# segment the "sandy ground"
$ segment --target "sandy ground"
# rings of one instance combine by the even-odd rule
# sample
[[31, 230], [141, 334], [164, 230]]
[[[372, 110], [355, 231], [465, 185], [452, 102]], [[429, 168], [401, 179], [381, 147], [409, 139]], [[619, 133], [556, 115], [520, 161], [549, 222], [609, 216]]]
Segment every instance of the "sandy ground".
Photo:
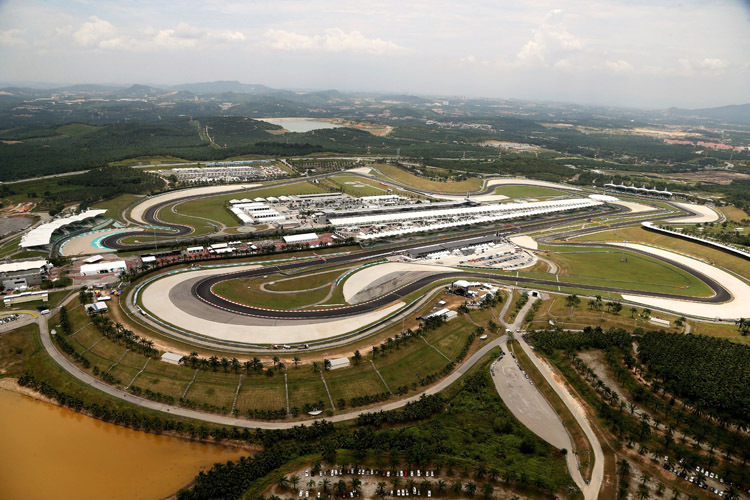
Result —
[[713, 222], [719, 220], [720, 216], [716, 211], [707, 206], [685, 203], [679, 203], [675, 202], [675, 205], [679, 206], [688, 210], [692, 210], [700, 215], [693, 217], [677, 218], [668, 220], [667, 222], [684, 223], [694, 223]]
[[[148, 198], [131, 209], [130, 216], [135, 222], [146, 223], [143, 219], [144, 213], [151, 207], [162, 202], [176, 200], [186, 197], [207, 194], [219, 194], [224, 192], [255, 187], [261, 184], [238, 184], [214, 186], [187, 189], [171, 192], [161, 195]], [[244, 196], [237, 196], [241, 198]]]
[[[492, 371], [492, 377], [496, 388], [501, 397], [516, 418], [529, 429], [556, 448], [572, 450], [573, 448], [569, 435], [555, 412], [540, 393], [522, 373], [514, 358], [507, 354], [494, 364]], [[504, 350], [508, 351], [507, 344]]]
[[[142, 290], [142, 301], [148, 311], [162, 320], [183, 329], [218, 339], [248, 343], [271, 344], [297, 343], [319, 340], [336, 336], [361, 328], [393, 313], [406, 304], [400, 302], [370, 313], [345, 318], [315, 321], [288, 320], [282, 321], [253, 318], [216, 309], [189, 295], [189, 284], [184, 282], [207, 276], [226, 273], [226, 268], [182, 273], [166, 277], [156, 281]], [[258, 266], [244, 266], [231, 269], [235, 271], [250, 269]]]
[[700, 303], [687, 300], [665, 299], [639, 296], [635, 295], [623, 295], [624, 300], [638, 303], [688, 316], [696, 316], [710, 318], [733, 319], [747, 316], [750, 309], [750, 287], [739, 279], [727, 272], [695, 259], [669, 251], [640, 244], [622, 243], [615, 243], [616, 245], [640, 250], [684, 264], [714, 279], [728, 290], [733, 295], [733, 300], [722, 304]]
[[537, 250], [538, 246], [537, 242], [531, 237], [526, 235], [520, 236], [515, 236], [508, 238], [511, 242], [521, 247], [529, 249]]
[[359, 293], [370, 287], [377, 282], [382, 282], [384, 277], [392, 274], [396, 275], [411, 272], [422, 272], [429, 271], [430, 273], [455, 271], [456, 269], [431, 265], [391, 262], [362, 269], [348, 277], [343, 286], [343, 294], [347, 303]]
[[96, 240], [114, 234], [124, 233], [133, 231], [137, 231], [140, 229], [126, 229], [121, 228], [117, 229], [107, 229], [84, 234], [73, 238], [64, 243], [60, 251], [62, 255], [66, 256], [85, 255], [96, 254], [110, 251], [110, 249], [104, 248], [96, 248], [92, 243]]
[[357, 168], [349, 169], [344, 172], [345, 173], [349, 172], [350, 173], [355, 173], [369, 176], [371, 174], [371, 170], [373, 170], [369, 167], [359, 167]]
[[487, 181], [486, 187], [491, 187], [505, 185], [517, 185], [521, 184], [538, 186], [547, 187], [555, 189], [565, 189], [569, 190], [580, 191], [580, 188], [555, 183], [523, 178], [503, 178], [501, 179], [492, 179]]
[[631, 213], [639, 213], [652, 211], [657, 210], [657, 208], [643, 204], [634, 202], [625, 201], [621, 200], [611, 202], [611, 203], [623, 206], [629, 209]]

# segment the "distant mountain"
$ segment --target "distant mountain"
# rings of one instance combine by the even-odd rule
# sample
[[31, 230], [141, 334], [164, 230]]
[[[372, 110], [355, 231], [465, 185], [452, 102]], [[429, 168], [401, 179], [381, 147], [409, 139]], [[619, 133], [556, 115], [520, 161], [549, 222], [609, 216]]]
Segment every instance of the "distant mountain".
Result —
[[188, 91], [197, 94], [212, 94], [235, 93], [266, 94], [275, 92], [273, 88], [258, 84], [246, 84], [236, 81], [216, 81], [212, 82], [208, 82], [185, 84], [169, 87], [174, 90]]
[[139, 84], [135, 84], [130, 87], [114, 92], [116, 95], [135, 97], [153, 96], [165, 94], [165, 90], [157, 88]]
[[746, 124], [750, 124], [750, 103], [738, 105], [728, 105], [719, 107], [696, 109], [691, 110], [678, 108], [669, 108], [667, 111], [668, 114], [688, 118], [700, 118], [733, 123]]
[[91, 84], [77, 84], [53, 89], [49, 91], [52, 92], [89, 93], [109, 93], [119, 91], [125, 88], [121, 86]]

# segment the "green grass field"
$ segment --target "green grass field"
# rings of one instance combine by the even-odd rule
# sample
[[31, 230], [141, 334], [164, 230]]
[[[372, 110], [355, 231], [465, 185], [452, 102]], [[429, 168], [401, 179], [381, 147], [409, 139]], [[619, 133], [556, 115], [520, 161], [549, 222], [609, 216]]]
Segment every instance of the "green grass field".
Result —
[[482, 186], [482, 181], [477, 178], [472, 178], [459, 182], [443, 182], [435, 181], [416, 176], [404, 170], [392, 165], [382, 164], [376, 164], [372, 167], [380, 172], [386, 179], [394, 181], [404, 185], [432, 192], [455, 193], [463, 194], [480, 190]]
[[278, 374], [270, 378], [263, 375], [256, 375], [244, 378], [238, 395], [237, 404], [237, 408], [242, 412], [252, 409], [269, 410], [278, 410], [286, 407], [286, 401], [285, 390], [283, 382], [283, 374]]
[[692, 296], [712, 296], [712, 290], [697, 278], [690, 274], [658, 259], [630, 252], [625, 249], [591, 249], [576, 247], [544, 247], [553, 250], [546, 257], [559, 265], [561, 280], [579, 283], [605, 285], [647, 291], [660, 291]]
[[750, 261], [736, 257], [730, 254], [707, 246], [666, 235], [648, 231], [640, 227], [629, 227], [629, 228], [607, 231], [581, 237], [580, 241], [628, 241], [632, 243], [643, 242], [670, 249], [708, 260], [712, 263], [746, 277], [750, 276]]
[[99, 209], [106, 209], [107, 211], [106, 216], [115, 220], [124, 221], [123, 213], [130, 205], [143, 198], [144, 197], [132, 194], [123, 194], [111, 199], [97, 203], [90, 208]]
[[[330, 289], [327, 287], [316, 290], [285, 294], [274, 294], [260, 290], [260, 285], [269, 280], [262, 278], [255, 278], [245, 279], [241, 278], [224, 281], [215, 285], [213, 289], [214, 293], [231, 301], [247, 305], [279, 309], [287, 309], [314, 304], [323, 300], [328, 294]], [[275, 276], [282, 277], [282, 275], [271, 275], [268, 279], [273, 280]]]
[[[349, 270], [349, 267], [334, 270], [318, 274], [313, 274], [297, 277], [299, 278], [291, 278], [279, 276], [279, 280], [272, 282], [274, 284], [267, 284], [265, 288], [269, 290], [280, 291], [286, 291], [307, 290], [321, 286], [334, 281]], [[269, 283], [270, 278], [262, 281]]]
[[569, 195], [566, 193], [556, 189], [539, 186], [523, 185], [509, 185], [496, 188], [493, 194], [506, 196], [509, 198], [540, 198], [562, 196]]

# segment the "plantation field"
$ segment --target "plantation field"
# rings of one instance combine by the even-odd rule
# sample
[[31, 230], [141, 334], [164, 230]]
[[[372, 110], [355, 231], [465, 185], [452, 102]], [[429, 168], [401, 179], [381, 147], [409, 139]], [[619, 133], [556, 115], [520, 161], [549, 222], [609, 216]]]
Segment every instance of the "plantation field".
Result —
[[362, 364], [366, 364], [370, 370], [356, 374], [348, 375], [340, 374], [338, 370], [326, 372], [326, 382], [331, 393], [334, 403], [340, 398], [344, 399], [348, 402], [353, 396], [374, 395], [388, 391], [375, 371], [374, 371], [368, 361], [363, 361]]
[[[322, 401], [326, 409], [330, 409], [330, 402], [323, 383], [319, 373], [315, 373], [307, 366], [296, 369], [289, 369], [287, 373], [288, 377], [289, 401], [290, 407], [296, 407], [301, 409], [305, 404], [315, 405], [317, 402]], [[283, 386], [284, 383], [283, 374], [278, 374], [273, 377]]]
[[523, 185], [509, 185], [496, 188], [493, 194], [506, 196], [509, 198], [541, 198], [561, 196], [567, 196], [568, 194], [562, 191], [556, 189], [539, 186]]
[[286, 408], [286, 399], [283, 381], [283, 374], [271, 378], [263, 376], [251, 377], [243, 377], [242, 383], [237, 400], [237, 408], [242, 412], [250, 409], [269, 410], [277, 410]]
[[459, 182], [442, 182], [431, 180], [416, 176], [406, 171], [395, 166], [384, 164], [376, 164], [372, 166], [386, 178], [395, 181], [401, 184], [422, 190], [434, 192], [465, 194], [465, 193], [479, 191], [482, 186], [482, 181], [477, 178], [472, 178]]

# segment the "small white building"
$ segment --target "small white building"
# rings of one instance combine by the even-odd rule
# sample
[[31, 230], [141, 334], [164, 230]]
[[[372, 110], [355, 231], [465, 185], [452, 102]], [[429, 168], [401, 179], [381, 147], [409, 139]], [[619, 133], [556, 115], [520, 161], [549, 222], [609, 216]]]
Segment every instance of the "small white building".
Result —
[[162, 361], [170, 364], [179, 365], [180, 361], [181, 360], [183, 356], [180, 355], [175, 353], [169, 352], [165, 352], [161, 357]]
[[330, 360], [330, 368], [331, 370], [348, 367], [350, 365], [350, 361], [348, 357], [344, 357], [342, 358], [338, 358]]
[[102, 274], [119, 273], [124, 272], [127, 268], [125, 261], [121, 260], [120, 261], [102, 262], [91, 264], [85, 264], [80, 267], [80, 274], [83, 276], [89, 276]]
[[108, 311], [108, 306], [106, 302], [97, 302], [90, 304], [85, 304], [84, 307], [88, 314], [97, 313], [102, 313]]
[[315, 233], [303, 233], [305, 234], [300, 234], [285, 236], [283, 236], [283, 239], [286, 244], [298, 244], [315, 241], [319, 239], [318, 235]]
[[10, 295], [5, 296], [3, 300], [5, 307], [9, 307], [16, 304], [26, 302], [36, 301], [40, 300], [43, 302], [48, 302], [48, 291], [35, 291], [33, 292], [26, 292]]

